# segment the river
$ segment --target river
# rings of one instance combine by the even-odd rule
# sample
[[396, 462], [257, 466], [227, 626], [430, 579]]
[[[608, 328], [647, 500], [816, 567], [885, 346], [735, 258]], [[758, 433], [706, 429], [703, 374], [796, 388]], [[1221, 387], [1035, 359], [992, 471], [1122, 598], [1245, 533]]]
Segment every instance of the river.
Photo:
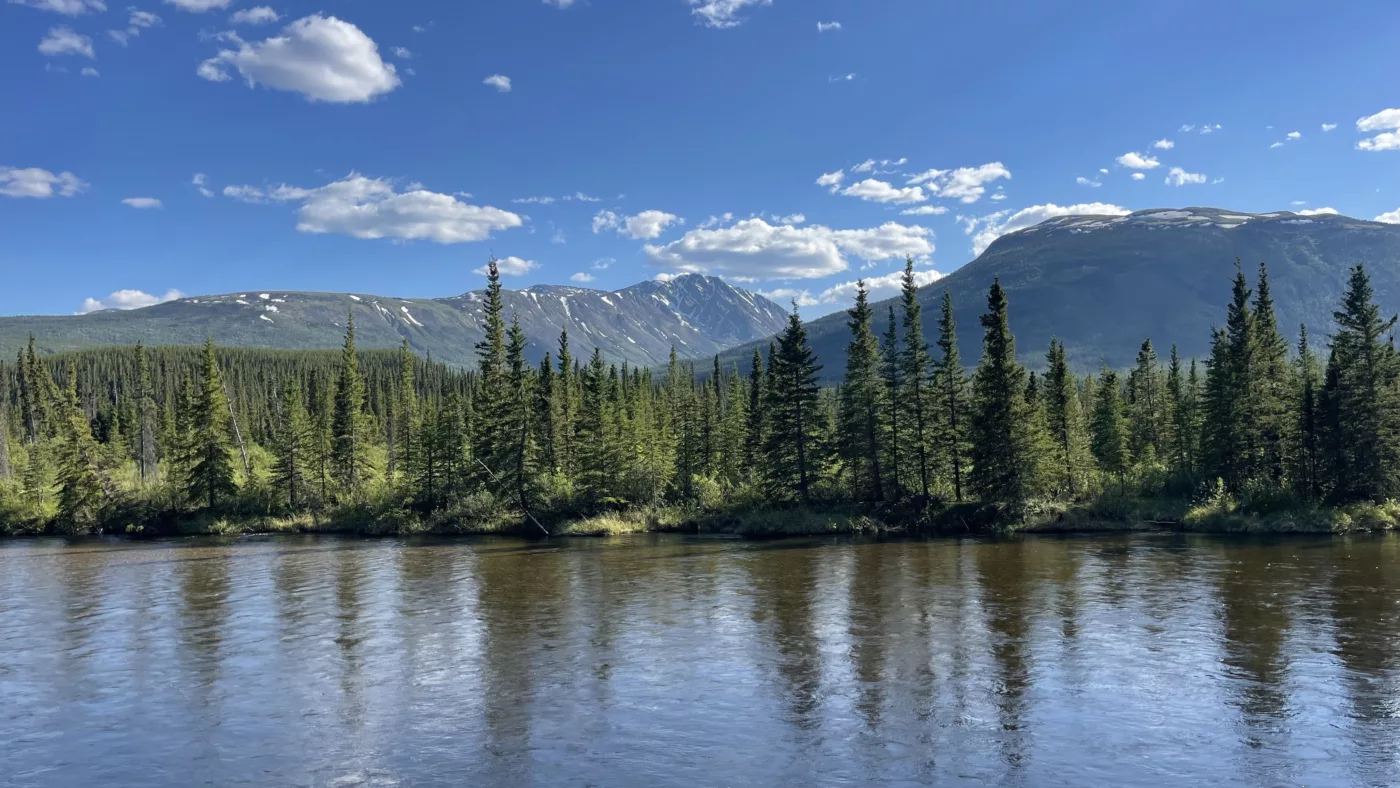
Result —
[[660, 535], [594, 540], [365, 540], [312, 536], [146, 542], [14, 540], [0, 544], [0, 786], [816, 786], [834, 785], [1186, 786], [1376, 786], [1400, 784], [1400, 537], [1240, 539], [1163, 535], [867, 542], [834, 539], [755, 541]]

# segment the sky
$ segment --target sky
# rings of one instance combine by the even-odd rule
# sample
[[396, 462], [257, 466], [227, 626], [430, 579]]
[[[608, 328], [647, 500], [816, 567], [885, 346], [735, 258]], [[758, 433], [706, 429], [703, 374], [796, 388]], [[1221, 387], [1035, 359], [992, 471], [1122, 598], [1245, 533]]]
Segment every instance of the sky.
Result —
[[1057, 215], [1205, 205], [1250, 212], [1327, 210], [1400, 224], [1400, 3], [1194, 0], [1017, 0], [331, 0], [258, 3], [245, 0], [0, 0], [0, 314], [58, 314], [141, 306], [180, 296], [278, 289], [440, 298], [479, 288], [484, 261], [496, 255], [509, 288], [545, 283], [612, 289], [685, 272], [709, 273], [800, 307], [808, 318], [846, 307], [858, 277], [880, 298], [892, 294], [906, 255], [914, 259], [921, 284], [966, 264], [999, 235]]

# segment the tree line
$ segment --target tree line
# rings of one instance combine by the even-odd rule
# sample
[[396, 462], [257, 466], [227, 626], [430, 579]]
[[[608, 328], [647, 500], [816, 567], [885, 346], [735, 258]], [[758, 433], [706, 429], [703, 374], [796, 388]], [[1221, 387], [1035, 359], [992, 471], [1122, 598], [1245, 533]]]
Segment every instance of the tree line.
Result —
[[901, 295], [877, 315], [862, 281], [847, 315], [850, 334], [842, 383], [818, 386], [819, 366], [795, 307], [784, 330], [742, 370], [672, 358], [662, 370], [609, 363], [598, 348], [576, 356], [566, 331], [538, 366], [525, 361], [525, 333], [504, 311], [495, 261], [490, 262], [477, 368], [458, 371], [399, 351], [358, 352], [352, 316], [340, 353], [182, 348], [116, 348], [41, 358], [31, 345], [12, 365], [0, 363], [0, 525], [78, 533], [135, 527], [162, 516], [204, 510], [263, 516], [364, 509], [443, 521], [507, 509], [535, 518], [670, 503], [716, 508], [869, 503], [892, 507], [917, 520], [959, 502], [997, 502], [1018, 510], [1037, 501], [1084, 502], [1107, 496], [1228, 497], [1256, 507], [1388, 500], [1400, 486], [1400, 359], [1363, 267], [1353, 268], [1324, 355], [1313, 349], [1305, 326], [1292, 348], [1277, 325], [1264, 264], [1252, 287], [1238, 266], [1225, 319], [1201, 365], [1170, 350], [1163, 364], [1151, 339], [1144, 340], [1133, 368], [1079, 376], [1068, 367], [1064, 343], [1052, 339], [1039, 373], [1019, 363], [1006, 293], [994, 280], [980, 324], [982, 354], [971, 370], [960, 359], [951, 296], [944, 291], [935, 339], [926, 338], [912, 261], [906, 262]]

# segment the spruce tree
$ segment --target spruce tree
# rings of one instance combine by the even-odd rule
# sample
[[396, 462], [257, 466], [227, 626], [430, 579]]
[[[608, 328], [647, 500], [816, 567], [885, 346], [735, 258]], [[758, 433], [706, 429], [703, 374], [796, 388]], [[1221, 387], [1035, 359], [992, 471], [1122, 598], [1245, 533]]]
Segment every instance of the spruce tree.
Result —
[[486, 297], [483, 303], [483, 339], [476, 346], [478, 358], [478, 377], [473, 403], [475, 456], [490, 470], [483, 475], [486, 480], [509, 473], [518, 436], [512, 428], [515, 423], [510, 414], [516, 398], [510, 390], [506, 352], [506, 327], [498, 266], [494, 257], [488, 261]]
[[506, 480], [507, 492], [518, 499], [523, 510], [528, 511], [527, 491], [532, 479], [532, 436], [530, 432], [530, 414], [533, 397], [531, 390], [530, 368], [524, 356], [527, 341], [517, 315], [513, 315], [511, 325], [507, 332], [508, 340], [506, 355], [507, 375], [506, 381], [510, 407], [506, 411], [507, 420], [505, 435], [511, 437], [507, 464], [504, 472], [497, 470]]
[[221, 499], [231, 496], [236, 492], [230, 433], [229, 409], [212, 340], [206, 339], [203, 352], [202, 372], [192, 408], [190, 421], [191, 459], [185, 484], [190, 501], [199, 502], [210, 508], [215, 508]]
[[537, 436], [538, 454], [538, 466], [541, 472], [551, 476], [559, 472], [558, 453], [558, 397], [556, 393], [556, 378], [551, 355], [547, 352], [541, 362], [537, 371], [533, 410], [533, 432]]
[[1335, 401], [1337, 465], [1343, 470], [1337, 474], [1333, 496], [1340, 501], [1382, 501], [1400, 492], [1400, 439], [1400, 400], [1396, 388], [1400, 371], [1395, 350], [1385, 336], [1396, 326], [1396, 317], [1383, 318], [1374, 298], [1369, 278], [1362, 265], [1357, 265], [1352, 271], [1341, 308], [1333, 314], [1339, 329], [1334, 336], [1330, 398]]
[[901, 450], [907, 426], [901, 418], [901, 396], [905, 387], [897, 321], [894, 307], [891, 303], [888, 313], [887, 328], [881, 343], [885, 409], [888, 415], [886, 444], [889, 452], [888, 471], [892, 496], [897, 499], [903, 497]]
[[962, 501], [968, 452], [967, 441], [967, 376], [960, 359], [951, 294], [945, 289], [940, 316], [938, 345], [941, 353], [940, 359], [934, 364], [931, 389], [936, 406], [935, 432], [937, 444], [952, 482], [955, 501]]
[[284, 386], [281, 401], [281, 410], [276, 439], [273, 443], [274, 466], [272, 470], [272, 484], [291, 511], [297, 511], [306, 501], [307, 478], [310, 460], [311, 424], [304, 404], [301, 387], [295, 378], [289, 378]]
[[574, 444], [577, 410], [577, 381], [572, 372], [574, 360], [570, 352], [567, 329], [563, 329], [560, 335], [558, 345], [559, 360], [558, 365], [557, 404], [558, 414], [558, 460], [560, 468], [566, 477], [572, 478], [576, 471]]
[[150, 483], [156, 479], [159, 452], [156, 435], [157, 429], [157, 416], [148, 358], [143, 344], [138, 343], [136, 347], [137, 373], [136, 409], [137, 413], [136, 443], [135, 452], [142, 484]]
[[852, 476], [852, 488], [858, 500], [884, 500], [880, 462], [881, 402], [886, 393], [879, 375], [880, 347], [871, 327], [872, 314], [864, 281], [858, 279], [855, 304], [848, 312], [848, 326], [852, 337], [847, 349], [847, 362], [844, 381], [840, 391], [840, 454]]
[[1321, 495], [1321, 477], [1319, 466], [1322, 443], [1322, 431], [1320, 416], [1319, 390], [1322, 384], [1319, 363], [1309, 344], [1306, 326], [1300, 325], [1299, 332], [1298, 355], [1294, 365], [1294, 376], [1297, 382], [1293, 413], [1296, 424], [1294, 432], [1296, 444], [1292, 453], [1294, 464], [1292, 474], [1295, 488], [1306, 498], [1315, 499]]
[[931, 461], [929, 457], [929, 427], [930, 413], [929, 390], [930, 358], [928, 344], [923, 335], [922, 318], [922, 306], [918, 297], [918, 287], [915, 280], [912, 258], [907, 257], [902, 282], [901, 294], [903, 306], [904, 347], [903, 352], [903, 375], [907, 388], [904, 399], [911, 418], [907, 420], [910, 424], [922, 498], [927, 499], [930, 494]]
[[774, 493], [784, 498], [796, 498], [804, 503], [810, 501], [810, 488], [816, 473], [813, 454], [820, 435], [820, 425], [817, 411], [820, 393], [816, 378], [820, 368], [807, 341], [807, 335], [794, 300], [787, 326], [780, 336], [777, 353], [769, 359], [770, 383], [766, 392], [768, 431], [765, 449], [770, 486]]
[[1044, 404], [1046, 424], [1050, 439], [1050, 474], [1059, 492], [1072, 498], [1083, 491], [1084, 460], [1086, 452], [1086, 437], [1075, 377], [1068, 366], [1064, 342], [1052, 338], [1047, 355], [1047, 368], [1044, 387]]
[[744, 450], [745, 476], [749, 480], [762, 477], [760, 462], [764, 440], [765, 415], [764, 411], [765, 393], [764, 389], [765, 373], [763, 358], [759, 348], [755, 346], [748, 381], [748, 406]]
[[348, 500], [359, 501], [368, 478], [370, 430], [368, 418], [365, 412], [365, 386], [355, 342], [354, 320], [352, 312], [348, 317], [344, 344], [336, 387], [332, 425], [333, 442], [332, 461], [333, 477], [338, 489]]
[[1117, 374], [1105, 366], [1098, 382], [1092, 429], [1092, 450], [1101, 473], [1119, 481], [1120, 491], [1124, 491], [1126, 474], [1131, 462], [1130, 443], [1130, 428], [1124, 413], [1124, 406]]
[[1128, 404], [1130, 424], [1130, 445], [1132, 456], [1144, 463], [1156, 460], [1163, 450], [1163, 429], [1165, 400], [1162, 390], [1161, 374], [1151, 339], [1145, 339], [1136, 358], [1136, 364], [1128, 378]]
[[608, 476], [607, 439], [608, 429], [606, 369], [599, 349], [595, 347], [593, 355], [587, 365], [582, 369], [580, 382], [581, 392], [579, 407], [577, 441], [576, 447], [579, 463], [579, 490], [588, 505], [596, 505], [612, 495]]
[[403, 341], [399, 356], [399, 375], [394, 393], [395, 431], [394, 438], [397, 444], [394, 451], [397, 472], [406, 480], [414, 477], [419, 448], [417, 442], [420, 432], [418, 421], [420, 416], [415, 369], [415, 359], [409, 351], [407, 340]]
[[1255, 388], [1259, 364], [1253, 313], [1249, 304], [1250, 292], [1242, 271], [1237, 268], [1224, 331], [1217, 331], [1213, 337], [1204, 397], [1204, 434], [1209, 437], [1204, 449], [1207, 476], [1221, 478], [1228, 489], [1239, 492], [1255, 477], [1261, 467], [1259, 416], [1259, 395]]
[[984, 333], [982, 357], [973, 378], [970, 426], [971, 437], [969, 485], [981, 499], [1019, 505], [1030, 496], [1034, 458], [1031, 453], [1030, 416], [1024, 394], [1026, 389], [1026, 371], [1016, 360], [1014, 338], [1009, 327], [1007, 298], [998, 280], [994, 280], [988, 296], [988, 311], [980, 320]]
[[97, 526], [104, 491], [97, 464], [98, 448], [91, 431], [91, 425], [81, 407], [78, 394], [76, 361], [70, 360], [67, 366], [68, 372], [66, 392], [61, 408], [55, 408], [55, 414], [62, 414], [62, 431], [57, 470], [58, 490], [58, 520], [62, 529], [72, 533], [88, 533]]
[[1278, 331], [1266, 265], [1260, 262], [1251, 326], [1255, 368], [1251, 376], [1251, 393], [1255, 402], [1255, 415], [1258, 432], [1259, 467], [1255, 473], [1277, 486], [1283, 482], [1291, 459], [1289, 455], [1289, 437], [1294, 426], [1290, 421], [1290, 390], [1291, 380], [1288, 356], [1288, 343]]
[[10, 430], [8, 376], [3, 361], [0, 361], [0, 482], [7, 481], [12, 477], [12, 468], [9, 450]]

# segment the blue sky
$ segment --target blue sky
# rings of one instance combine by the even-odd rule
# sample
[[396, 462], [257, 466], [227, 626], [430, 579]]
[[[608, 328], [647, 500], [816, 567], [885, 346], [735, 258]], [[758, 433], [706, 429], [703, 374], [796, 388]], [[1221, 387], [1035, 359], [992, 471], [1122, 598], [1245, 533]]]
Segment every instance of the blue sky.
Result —
[[1250, 211], [1334, 209], [1351, 216], [1400, 220], [1399, 3], [1377, 0], [1350, 3], [1060, 0], [1041, 2], [894, 0], [323, 0], [318, 3], [202, 0], [4, 0], [0, 7], [0, 183], [0, 314], [68, 313], [98, 306], [132, 306], [163, 297], [267, 289], [342, 291], [420, 297], [452, 295], [481, 286], [476, 270], [491, 253], [508, 260], [508, 287], [575, 281], [606, 289], [683, 271], [710, 272], [781, 298], [800, 297], [809, 316], [843, 308], [850, 283], [862, 275], [886, 290], [909, 253], [926, 281], [963, 265], [997, 235], [1057, 214], [1203, 205]]

